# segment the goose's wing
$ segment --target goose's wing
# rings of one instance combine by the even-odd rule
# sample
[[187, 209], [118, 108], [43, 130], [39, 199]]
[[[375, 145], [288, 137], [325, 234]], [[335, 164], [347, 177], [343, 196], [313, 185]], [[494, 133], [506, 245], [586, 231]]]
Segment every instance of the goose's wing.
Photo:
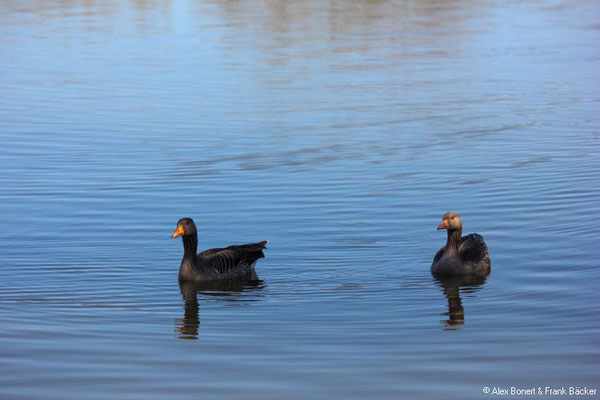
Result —
[[226, 249], [224, 248], [212, 248], [214, 249], [209, 249], [205, 250], [200, 253], [196, 254], [198, 258], [211, 256], [216, 254]]
[[432, 264], [432, 266], [436, 264], [440, 259], [441, 258], [445, 248], [445, 246], [443, 246], [436, 254], [434, 257]]
[[197, 261], [199, 266], [206, 269], [210, 269], [220, 274], [228, 274], [233, 272], [240, 273], [247, 273], [251, 272], [253, 263], [260, 258], [264, 257], [262, 251], [268, 242], [263, 240], [263, 242], [241, 245], [236, 245], [225, 248], [218, 248], [206, 250], [197, 255]]
[[223, 249], [211, 249], [211, 251], [206, 251], [199, 254], [198, 259], [198, 263], [201, 267], [213, 270], [219, 273], [224, 273], [228, 271], [234, 270], [242, 265], [243, 257], [243, 253], [238, 252], [225, 248]]
[[461, 243], [458, 250], [459, 257], [464, 261], [473, 263], [477, 264], [483, 262], [487, 259], [489, 260], [488, 250], [486, 245], [482, 236], [478, 234], [469, 234], [461, 238]]
[[260, 242], [241, 245], [235, 245], [229, 246], [225, 249], [249, 254], [251, 253], [260, 252], [265, 249], [267, 244], [269, 242], [265, 240]]

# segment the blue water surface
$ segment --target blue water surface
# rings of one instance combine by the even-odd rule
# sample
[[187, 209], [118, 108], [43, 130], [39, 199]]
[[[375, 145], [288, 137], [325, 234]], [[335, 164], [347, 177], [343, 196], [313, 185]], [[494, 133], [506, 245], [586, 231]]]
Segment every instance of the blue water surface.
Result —
[[[228, 1], [154, 0], [102, 1], [3, 1], [0, 8], [0, 399], [425, 399], [484, 399], [483, 387], [598, 386], [600, 321], [598, 317], [600, 156], [600, 28], [595, 0], [511, 1]], [[181, 241], [169, 239], [178, 218], [193, 217], [198, 225], [200, 249], [269, 239], [266, 257], [257, 263], [257, 281], [199, 290], [178, 285], [177, 272], [182, 253]], [[492, 274], [482, 282], [438, 282], [428, 273], [432, 258], [446, 237], [435, 229], [445, 211], [460, 212], [467, 232], [483, 234], [492, 256]]]

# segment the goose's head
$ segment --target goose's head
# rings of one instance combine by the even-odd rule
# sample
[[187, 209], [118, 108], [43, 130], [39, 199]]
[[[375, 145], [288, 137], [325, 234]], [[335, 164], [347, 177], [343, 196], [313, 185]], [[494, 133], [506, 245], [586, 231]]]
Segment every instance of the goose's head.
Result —
[[191, 235], [197, 233], [197, 230], [194, 221], [190, 218], [181, 218], [177, 223], [177, 227], [175, 231], [172, 235], [172, 239], [180, 236]]
[[443, 217], [441, 222], [437, 228], [438, 230], [445, 229], [449, 231], [462, 230], [462, 222], [458, 213], [454, 212], [447, 212]]

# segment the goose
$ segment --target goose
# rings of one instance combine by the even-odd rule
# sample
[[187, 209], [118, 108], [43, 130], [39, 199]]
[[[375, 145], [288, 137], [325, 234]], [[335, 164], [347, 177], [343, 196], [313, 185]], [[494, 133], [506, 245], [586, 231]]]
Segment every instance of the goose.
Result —
[[185, 281], [200, 282], [242, 278], [253, 274], [257, 260], [264, 257], [263, 251], [266, 247], [268, 241], [239, 245], [234, 245], [223, 248], [209, 249], [197, 254], [197, 228], [192, 218], [182, 218], [177, 223], [177, 227], [171, 238], [182, 237], [184, 252], [178, 276], [179, 281]]
[[446, 276], [459, 276], [472, 275], [482, 276], [490, 274], [491, 262], [487, 247], [482, 236], [478, 234], [474, 233], [461, 237], [462, 231], [462, 222], [458, 213], [454, 212], [449, 212], [444, 215], [440, 224], [438, 230], [447, 229], [447, 244], [439, 250], [435, 256], [431, 268], [431, 273], [435, 275]]

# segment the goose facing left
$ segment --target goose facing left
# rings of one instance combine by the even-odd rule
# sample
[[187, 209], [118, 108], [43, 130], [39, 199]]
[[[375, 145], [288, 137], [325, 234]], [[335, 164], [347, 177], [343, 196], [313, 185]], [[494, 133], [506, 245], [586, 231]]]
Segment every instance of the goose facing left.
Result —
[[264, 257], [263, 251], [269, 242], [265, 240], [260, 242], [240, 245], [234, 245], [223, 248], [216, 248], [205, 250], [200, 253], [196, 254], [198, 241], [196, 225], [191, 218], [182, 218], [177, 223], [177, 227], [171, 238], [182, 237], [184, 252], [179, 272], [179, 280], [198, 282], [240, 278], [250, 276], [253, 272], [257, 260]]

